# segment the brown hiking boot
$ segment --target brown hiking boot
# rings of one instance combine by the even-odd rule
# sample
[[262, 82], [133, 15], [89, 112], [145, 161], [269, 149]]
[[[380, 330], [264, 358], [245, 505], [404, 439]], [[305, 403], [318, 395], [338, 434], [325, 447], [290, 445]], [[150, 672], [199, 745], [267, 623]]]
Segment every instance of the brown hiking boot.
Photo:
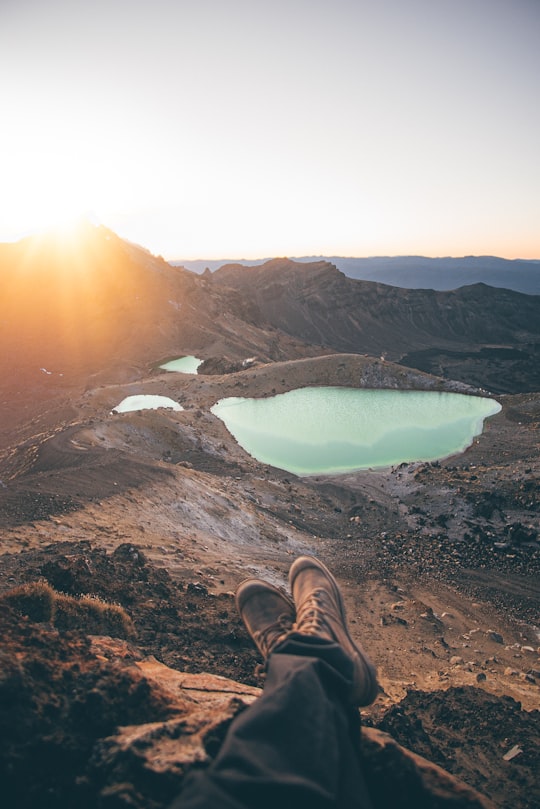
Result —
[[250, 578], [241, 582], [236, 591], [236, 604], [239, 612], [249, 633], [263, 657], [267, 659], [277, 645], [283, 641], [292, 630], [295, 617], [295, 608], [293, 602], [283, 593], [279, 589], [268, 583], [258, 579]]
[[339, 643], [354, 665], [353, 683], [349, 697], [352, 705], [370, 705], [377, 697], [378, 689], [375, 669], [364, 651], [352, 639], [348, 631], [344, 603], [340, 590], [334, 577], [322, 562], [312, 557], [303, 556], [296, 559], [290, 569], [289, 578], [291, 588], [296, 606], [297, 616], [295, 630], [299, 633], [333, 641]]

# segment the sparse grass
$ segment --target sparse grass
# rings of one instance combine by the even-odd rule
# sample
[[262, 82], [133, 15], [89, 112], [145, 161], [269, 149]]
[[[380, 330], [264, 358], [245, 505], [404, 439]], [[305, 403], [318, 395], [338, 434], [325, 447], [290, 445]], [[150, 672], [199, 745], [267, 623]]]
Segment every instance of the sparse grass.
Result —
[[37, 623], [44, 622], [50, 623], [60, 630], [80, 630], [88, 634], [110, 635], [115, 637], [129, 639], [135, 636], [135, 629], [131, 618], [121, 606], [108, 603], [96, 597], [87, 595], [76, 597], [57, 592], [47, 582], [39, 581], [22, 585], [0, 596], [0, 602], [9, 605], [20, 614]]
[[54, 604], [55, 598], [57, 594], [51, 586], [45, 582], [40, 581], [20, 586], [9, 591], [1, 597], [1, 601], [12, 607], [17, 612], [28, 617], [34, 622], [53, 622]]

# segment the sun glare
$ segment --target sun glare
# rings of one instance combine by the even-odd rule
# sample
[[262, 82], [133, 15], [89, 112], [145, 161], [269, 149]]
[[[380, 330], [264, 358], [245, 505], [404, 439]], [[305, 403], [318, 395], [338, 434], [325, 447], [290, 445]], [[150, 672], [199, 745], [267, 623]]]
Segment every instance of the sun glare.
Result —
[[[2, 234], [0, 241], [17, 241], [24, 237], [55, 230], [59, 235], [66, 235], [82, 219], [93, 222], [108, 222], [115, 211], [130, 210], [133, 204], [134, 171], [130, 141], [123, 131], [111, 134], [110, 126], [107, 130], [109, 138], [105, 138], [105, 133], [94, 129], [84, 119], [74, 122], [67, 111], [56, 110], [54, 115], [36, 103], [19, 117], [17, 126], [8, 127], [0, 158], [3, 193], [0, 200], [0, 223]], [[124, 140], [127, 145], [121, 152], [113, 135]], [[35, 118], [41, 120], [41, 125], [36, 128]]]
[[8, 216], [4, 218], [4, 226], [9, 228], [12, 235], [11, 240], [15, 241], [28, 236], [40, 236], [49, 234], [60, 240], [67, 239], [76, 231], [82, 222], [91, 222], [97, 224], [97, 219], [83, 199], [75, 198], [71, 195], [66, 195], [59, 181], [55, 190], [54, 184], [49, 184], [46, 191], [41, 193], [36, 189], [25, 198], [16, 199], [16, 194], [11, 194], [12, 205]]
[[68, 244], [76, 239], [81, 227], [87, 219], [82, 214], [77, 216], [71, 215], [65, 215], [47, 218], [37, 227], [33, 229], [32, 235], [49, 238], [58, 243]]

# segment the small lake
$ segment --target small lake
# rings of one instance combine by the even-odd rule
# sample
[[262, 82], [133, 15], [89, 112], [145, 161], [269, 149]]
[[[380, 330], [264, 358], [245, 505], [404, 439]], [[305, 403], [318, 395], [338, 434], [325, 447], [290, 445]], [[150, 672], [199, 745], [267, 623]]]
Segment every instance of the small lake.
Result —
[[191, 355], [172, 360], [159, 366], [159, 368], [167, 371], [185, 373], [196, 374], [198, 367], [202, 364], [203, 360]]
[[219, 400], [210, 411], [220, 418], [239, 444], [257, 460], [299, 475], [320, 474], [338, 474], [361, 469], [390, 467], [404, 462], [433, 461], [464, 451], [482, 431], [484, 419], [499, 412], [502, 406], [492, 399], [453, 393], [385, 390], [369, 390], [333, 387], [313, 387], [297, 389], [265, 399], [229, 398]]
[[134, 395], [124, 398], [119, 405], [115, 406], [112, 411], [114, 413], [120, 413], [148, 409], [170, 408], [176, 411], [182, 411], [183, 407], [178, 403], [168, 397], [157, 395], [146, 395]]

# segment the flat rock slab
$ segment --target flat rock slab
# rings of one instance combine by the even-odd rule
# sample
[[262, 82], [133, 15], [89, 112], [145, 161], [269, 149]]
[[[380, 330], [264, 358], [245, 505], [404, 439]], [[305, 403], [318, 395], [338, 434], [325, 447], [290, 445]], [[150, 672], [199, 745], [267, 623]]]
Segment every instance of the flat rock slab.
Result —
[[[237, 714], [249, 706], [261, 693], [260, 689], [244, 685], [223, 677], [207, 674], [189, 674], [173, 670], [151, 658], [135, 663], [152, 689], [158, 691], [161, 700], [165, 695], [175, 715], [165, 721], [127, 726], [101, 743], [94, 757], [94, 762], [107, 777], [101, 794], [107, 805], [122, 806], [158, 807], [155, 797], [161, 793], [170, 795], [172, 786], [179, 790], [184, 776], [191, 768], [207, 766], [218, 751], [230, 724]], [[375, 807], [424, 807], [428, 809], [459, 807], [474, 809], [489, 809], [494, 804], [436, 765], [402, 747], [388, 734], [373, 728], [362, 728], [362, 745], [366, 778]]]

